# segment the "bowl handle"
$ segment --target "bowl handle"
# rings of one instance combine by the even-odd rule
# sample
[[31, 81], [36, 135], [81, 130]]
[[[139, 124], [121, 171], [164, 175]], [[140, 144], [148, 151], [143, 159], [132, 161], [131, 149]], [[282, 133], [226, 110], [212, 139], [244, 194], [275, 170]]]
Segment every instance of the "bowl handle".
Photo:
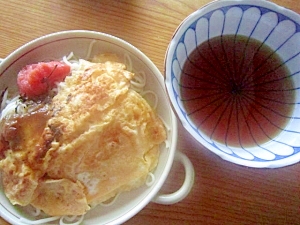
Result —
[[194, 177], [195, 175], [194, 168], [191, 162], [187, 156], [179, 151], [176, 151], [174, 160], [180, 162], [184, 166], [185, 174], [185, 179], [182, 185], [178, 190], [173, 193], [169, 194], [159, 194], [155, 196], [152, 200], [152, 202], [156, 202], [155, 203], [167, 205], [174, 204], [184, 199], [189, 193], [194, 183]]

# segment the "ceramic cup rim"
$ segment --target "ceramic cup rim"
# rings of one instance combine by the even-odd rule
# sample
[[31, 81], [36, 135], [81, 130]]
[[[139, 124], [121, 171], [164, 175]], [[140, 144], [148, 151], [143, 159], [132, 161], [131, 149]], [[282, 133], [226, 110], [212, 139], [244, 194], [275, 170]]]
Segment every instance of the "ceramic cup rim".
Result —
[[[267, 1], [255, 0], [217, 0], [209, 3], [192, 13], [183, 20], [177, 28], [174, 33], [166, 52], [165, 57], [164, 68], [166, 80], [165, 81], [167, 92], [173, 108], [177, 116], [182, 124], [189, 133], [201, 144], [227, 161], [229, 161], [241, 165], [253, 167], [280, 167], [296, 163], [300, 161], [300, 154], [296, 154], [286, 159], [276, 161], [262, 162], [256, 161], [246, 160], [236, 157], [229, 156], [229, 155], [218, 150], [216, 150], [214, 146], [201, 138], [198, 135], [193, 129], [189, 123], [184, 115], [180, 112], [183, 107], [179, 105], [180, 100], [177, 100], [176, 94], [173, 93], [172, 74], [172, 63], [173, 57], [175, 57], [177, 45], [184, 37], [185, 34], [192, 24], [196, 21], [203, 16], [219, 9], [228, 7], [244, 5], [254, 6], [260, 7], [264, 7], [280, 13], [284, 15], [294, 21], [295, 23], [300, 24], [300, 16], [295, 12], [291, 10], [278, 5], [272, 2]], [[178, 76], [177, 79], [181, 76], [179, 75], [174, 75], [175, 77]], [[221, 144], [226, 148], [227, 147], [225, 144]]]

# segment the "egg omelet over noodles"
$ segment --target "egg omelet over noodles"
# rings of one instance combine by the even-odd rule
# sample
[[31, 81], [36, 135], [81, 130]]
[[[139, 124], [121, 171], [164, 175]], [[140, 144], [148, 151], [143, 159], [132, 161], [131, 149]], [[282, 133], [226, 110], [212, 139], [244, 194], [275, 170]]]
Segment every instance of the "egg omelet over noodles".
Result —
[[95, 63], [81, 60], [80, 67], [72, 72], [58, 87], [58, 91], [50, 101], [33, 104], [28, 112], [20, 114], [14, 114], [4, 117], [1, 122], [0, 153], [0, 168], [2, 172], [2, 181], [5, 193], [12, 204], [17, 204], [22, 206], [31, 205], [51, 216], [74, 215], [83, 215], [93, 206], [108, 200], [123, 191], [129, 191], [144, 184], [148, 175], [157, 165], [159, 154], [159, 146], [166, 138], [165, 128], [162, 122], [143, 97], [130, 87], [130, 81], [134, 78], [134, 73], [127, 71], [124, 64], [110, 61]]

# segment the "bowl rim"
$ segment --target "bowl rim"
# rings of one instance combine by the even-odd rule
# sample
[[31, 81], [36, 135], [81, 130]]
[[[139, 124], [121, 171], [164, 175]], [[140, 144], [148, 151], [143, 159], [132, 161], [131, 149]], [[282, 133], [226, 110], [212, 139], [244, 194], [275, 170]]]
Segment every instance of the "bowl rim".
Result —
[[[134, 55], [154, 74], [160, 85], [166, 99], [167, 99], [167, 93], [165, 88], [163, 76], [154, 63], [140, 50], [128, 42], [118, 37], [103, 32], [88, 30], [66, 30], [64, 31], [60, 31], [44, 35], [28, 42], [18, 48], [12, 52], [1, 61], [0, 62], [0, 76], [5, 73], [8, 68], [21, 58], [27, 53], [44, 44], [48, 44], [54, 40], [59, 40], [71, 38], [97, 38], [103, 40], [110, 40], [114, 43], [130, 52]], [[169, 144], [168, 157], [161, 173], [161, 175], [158, 181], [148, 194], [131, 208], [121, 215], [115, 217], [105, 224], [111, 224], [122, 223], [130, 219], [143, 209], [156, 196], [163, 185], [172, 167], [177, 147], [177, 140], [178, 134], [177, 123], [177, 119], [171, 107], [171, 104], [169, 104], [171, 118], [170, 119], [170, 126], [172, 130], [170, 140], [176, 140]], [[0, 216], [1, 216], [8, 221], [14, 223], [19, 223], [20, 221], [13, 218], [1, 211], [0, 212]]]

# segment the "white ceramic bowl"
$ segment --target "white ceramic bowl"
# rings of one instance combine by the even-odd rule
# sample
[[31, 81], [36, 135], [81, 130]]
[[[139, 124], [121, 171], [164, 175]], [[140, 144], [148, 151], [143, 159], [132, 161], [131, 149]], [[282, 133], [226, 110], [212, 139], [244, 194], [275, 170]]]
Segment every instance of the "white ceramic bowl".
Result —
[[[130, 44], [120, 39], [107, 34], [90, 31], [66, 31], [48, 35], [37, 39], [23, 46], [12, 53], [3, 60], [0, 65], [0, 91], [4, 90], [5, 87], [9, 87], [10, 91], [17, 90], [16, 81], [16, 76], [19, 70], [27, 64], [34, 63], [48, 59], [60, 59], [71, 52], [81, 58], [85, 58], [87, 54], [93, 55], [106, 52], [115, 53], [121, 57], [128, 53], [132, 61], [133, 72], [144, 71], [147, 77], [145, 90], [150, 90], [156, 93], [158, 97], [158, 101], [157, 112], [164, 121], [168, 129], [167, 138], [169, 145], [162, 145], [160, 150], [161, 152], [158, 165], [154, 172], [155, 180], [153, 184], [149, 187], [145, 185], [135, 190], [121, 194], [116, 200], [114, 204], [105, 206], [100, 205], [89, 211], [83, 218], [83, 224], [121, 224], [132, 217], [151, 201], [163, 204], [172, 204], [181, 200], [188, 194], [193, 184], [194, 174], [193, 166], [187, 157], [183, 154], [176, 150], [177, 136], [177, 122], [170, 105], [165, 89], [163, 77], [159, 71], [151, 61], [140, 51]], [[12, 206], [5, 196], [0, 185], [0, 215], [9, 222], [13, 224], [39, 224], [39, 220], [26, 213], [22, 207]], [[158, 193], [168, 175], [174, 159], [178, 161], [184, 165], [186, 175], [184, 183], [180, 189], [170, 195], [166, 195]], [[67, 223], [67, 217], [54, 220], [51, 224]], [[95, 41], [90, 53], [88, 53], [91, 41]], [[80, 222], [75, 219], [72, 223], [75, 224]], [[150, 105], [152, 100], [148, 99]]]
[[[300, 18], [299, 14], [268, 1], [256, 0], [221, 0], [211, 2], [190, 15], [182, 22], [176, 31], [171, 41], [166, 54], [165, 64], [166, 86], [170, 99], [175, 110], [182, 123], [188, 132], [198, 141], [208, 149], [215, 153], [224, 159], [237, 164], [252, 167], [268, 167], [272, 168], [286, 166], [299, 162], [300, 158], [300, 110], [299, 106], [300, 98], [300, 94], [299, 90], [300, 84]], [[215, 140], [213, 130], [209, 136], [202, 131], [201, 125], [197, 125], [191, 120], [190, 115], [195, 112], [187, 111], [182, 100], [181, 85], [181, 75], [184, 65], [192, 51], [198, 46], [206, 41], [218, 36], [223, 36], [226, 35], [241, 35], [255, 39], [270, 47], [275, 53], [279, 55], [283, 62], [289, 69], [294, 85], [295, 100], [289, 103], [293, 104], [294, 109], [286, 126], [278, 127], [283, 130], [276, 136], [262, 143], [248, 147], [242, 144], [233, 146], [228, 143], [226, 138], [230, 135], [227, 132], [223, 142]], [[246, 123], [251, 120], [263, 121], [254, 115], [252, 118], [244, 116]], [[257, 112], [267, 121], [269, 116], [257, 108]], [[257, 122], [260, 132], [264, 132], [265, 125]], [[255, 137], [255, 132], [248, 125], [249, 133]], [[222, 119], [213, 121], [211, 123], [215, 122], [216, 128]], [[262, 105], [267, 110], [274, 110], [273, 108]], [[240, 119], [242, 112], [240, 112], [240, 116], [236, 116], [235, 119]], [[211, 100], [212, 105], [214, 100], [213, 96]], [[221, 79], [216, 77], [215, 80]], [[269, 122], [274, 123], [271, 119]]]

